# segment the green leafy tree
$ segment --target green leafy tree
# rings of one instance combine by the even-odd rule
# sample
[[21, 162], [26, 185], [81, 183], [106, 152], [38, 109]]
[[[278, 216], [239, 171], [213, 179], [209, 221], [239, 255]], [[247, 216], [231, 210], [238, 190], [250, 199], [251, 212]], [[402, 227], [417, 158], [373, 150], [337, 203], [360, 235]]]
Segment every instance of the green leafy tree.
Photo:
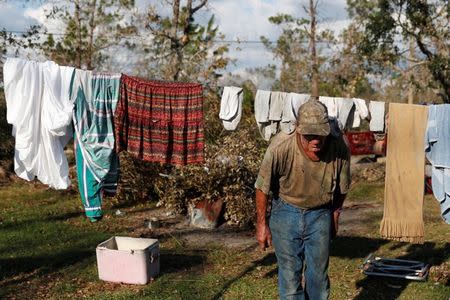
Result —
[[61, 20], [65, 27], [63, 36], [50, 34], [49, 32], [47, 39], [41, 46], [42, 49], [47, 56], [58, 63], [65, 65], [70, 65], [91, 70], [100, 66], [103, 61], [107, 58], [108, 54], [106, 50], [121, 43], [122, 39], [133, 32], [132, 28], [127, 24], [126, 14], [134, 5], [134, 0], [69, 0], [71, 1], [58, 2], [47, 13], [47, 19]]
[[407, 77], [410, 87], [418, 82], [416, 75], [421, 68], [415, 68], [425, 64], [434, 81], [442, 88], [439, 94], [445, 102], [450, 102], [450, 58], [449, 43], [450, 39], [449, 22], [450, 5], [448, 1], [402, 0], [367, 0], [363, 1], [347, 0], [348, 6], [351, 16], [363, 26], [364, 37], [359, 46], [360, 53], [365, 56], [372, 65], [379, 66], [389, 62], [395, 71], [402, 73], [403, 77]]
[[280, 90], [292, 92], [310, 90], [310, 83], [308, 71], [308, 50], [305, 46], [305, 42], [307, 39], [307, 33], [302, 26], [308, 22], [304, 19], [297, 19], [290, 15], [284, 14], [279, 14], [268, 19], [273, 24], [282, 28], [282, 32], [274, 45], [268, 39], [262, 35], [261, 40], [268, 50], [269, 49], [275, 55], [273, 56], [281, 61], [279, 78], [278, 83]]
[[[4, 28], [0, 30], [0, 55], [19, 55], [22, 50], [36, 47], [39, 43], [38, 34], [40, 27], [36, 25], [33, 25], [28, 28], [22, 34], [18, 34], [6, 31]], [[3, 72], [0, 72], [0, 82], [3, 82]], [[3, 58], [0, 62], [0, 69], [3, 70]]]
[[327, 58], [315, 45], [319, 43], [321, 44], [334, 43], [335, 40], [332, 32], [328, 30], [316, 31], [317, 1], [310, 1], [309, 7], [303, 7], [305, 11], [309, 14], [310, 18], [297, 18], [291, 15], [285, 14], [279, 14], [268, 19], [273, 24], [283, 29], [282, 32], [274, 45], [268, 39], [262, 35], [261, 40], [266, 47], [274, 54], [275, 58], [281, 60], [280, 73], [280, 77], [276, 84], [280, 90], [294, 92], [306, 92], [310, 90], [312, 94], [318, 95], [319, 81], [319, 74], [323, 71]]
[[329, 68], [324, 71], [327, 82], [322, 82], [322, 88], [327, 95], [336, 95], [348, 97], [356, 97], [369, 98], [375, 93], [367, 77], [370, 71], [363, 56], [358, 53], [357, 48], [363, 37], [363, 33], [359, 30], [357, 22], [353, 22], [343, 31], [339, 37], [339, 41], [342, 45], [336, 53], [331, 56]]
[[215, 85], [219, 76], [219, 72], [225, 69], [230, 60], [226, 55], [228, 51], [228, 44], [220, 42], [224, 37], [215, 24], [214, 14], [211, 16], [206, 24], [198, 24], [194, 18], [198, 11], [206, 9], [207, 0], [198, 1], [188, 0], [185, 6], [181, 6], [179, 0], [174, 0], [172, 4], [172, 15], [164, 16], [157, 10], [156, 6], [151, 6], [145, 14], [139, 14], [137, 20], [147, 30], [139, 35], [148, 37], [133, 45], [136, 48], [143, 49], [144, 55], [139, 64], [139, 73], [148, 77], [177, 81], [180, 80], [184, 81], [189, 80], [201, 81], [207, 85]]

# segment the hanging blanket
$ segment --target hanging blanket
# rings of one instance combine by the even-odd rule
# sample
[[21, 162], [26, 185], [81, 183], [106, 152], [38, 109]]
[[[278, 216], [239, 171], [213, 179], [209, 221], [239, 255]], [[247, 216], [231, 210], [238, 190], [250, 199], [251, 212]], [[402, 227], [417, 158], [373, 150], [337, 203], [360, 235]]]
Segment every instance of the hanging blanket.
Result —
[[380, 232], [383, 237], [399, 241], [418, 243], [424, 243], [423, 205], [424, 187], [424, 166], [425, 162], [424, 139], [428, 109], [424, 106], [391, 103], [389, 107], [388, 140], [385, 185], [384, 213], [380, 228]]
[[68, 98], [69, 86], [75, 68], [58, 66], [56, 63], [49, 61], [42, 63], [15, 58], [8, 58], [4, 65], [4, 86], [7, 109], [7, 122], [13, 126], [13, 134], [15, 138], [14, 170], [19, 177], [29, 181], [35, 178], [55, 189], [67, 189], [70, 185], [68, 163], [64, 152], [64, 148], [71, 136], [72, 109], [73, 105]]
[[203, 116], [203, 90], [201, 84], [195, 83], [184, 83], [149, 81], [125, 75], [121, 76], [120, 93], [115, 116], [115, 134], [117, 151], [127, 151], [136, 157], [146, 161], [180, 165], [203, 162], [204, 137]]

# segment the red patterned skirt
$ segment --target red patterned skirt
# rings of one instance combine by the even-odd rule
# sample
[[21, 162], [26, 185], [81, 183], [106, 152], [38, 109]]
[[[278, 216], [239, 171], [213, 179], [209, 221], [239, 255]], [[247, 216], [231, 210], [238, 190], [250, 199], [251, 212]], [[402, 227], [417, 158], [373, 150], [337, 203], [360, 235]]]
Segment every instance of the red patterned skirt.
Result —
[[116, 148], [117, 152], [125, 150], [137, 157], [146, 161], [178, 165], [183, 165], [203, 162], [204, 153], [203, 98], [203, 90], [201, 84], [195, 83], [182, 83], [155, 81], [149, 81], [129, 76], [123, 74], [121, 78], [120, 93], [114, 119]]

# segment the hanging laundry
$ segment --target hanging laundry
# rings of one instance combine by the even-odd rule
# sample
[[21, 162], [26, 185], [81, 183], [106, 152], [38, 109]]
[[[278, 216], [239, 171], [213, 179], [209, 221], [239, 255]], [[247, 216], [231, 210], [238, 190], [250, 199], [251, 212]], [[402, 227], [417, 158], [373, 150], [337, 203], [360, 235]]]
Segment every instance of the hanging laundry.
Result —
[[270, 100], [271, 96], [271, 91], [257, 90], [255, 97], [254, 108], [255, 106], [255, 118], [257, 123], [264, 123], [269, 121]]
[[347, 125], [347, 120], [354, 104], [351, 99], [346, 99], [338, 97], [332, 97], [320, 96], [319, 101], [324, 104], [327, 108], [328, 114], [331, 119], [335, 120], [336, 124], [339, 128], [339, 131], [345, 128], [346, 123]]
[[327, 108], [327, 110], [329, 117], [336, 117], [337, 119], [338, 113], [338, 108], [334, 97], [320, 96], [319, 99], [320, 102], [324, 104]]
[[283, 92], [272, 92], [271, 95], [270, 105], [269, 112], [269, 120], [272, 121], [281, 121], [282, 119], [283, 110], [284, 104], [288, 94]]
[[56, 63], [49, 61], [42, 63], [15, 58], [8, 58], [4, 65], [4, 86], [7, 109], [7, 122], [13, 125], [13, 134], [16, 140], [15, 146], [14, 167], [16, 174], [21, 178], [29, 181], [35, 178], [55, 189], [67, 189], [70, 184], [68, 163], [63, 149], [71, 137], [72, 105], [69, 100], [69, 85], [75, 68], [67, 67], [60, 67]]
[[255, 97], [254, 107], [255, 111], [255, 117], [260, 133], [264, 140], [269, 141], [272, 134], [272, 130], [271, 123], [269, 120], [269, 116], [271, 96], [271, 91], [257, 90]]
[[342, 133], [341, 128], [339, 123], [341, 122], [336, 118], [334, 117], [329, 117], [330, 129], [330, 134], [335, 137], [339, 137]]
[[346, 98], [342, 98], [338, 97], [334, 99], [337, 107], [337, 118], [339, 127], [341, 130], [345, 128], [346, 128], [349, 118], [350, 115], [354, 107], [354, 103], [352, 99]]
[[389, 107], [390, 116], [388, 126], [388, 141], [385, 182], [384, 212], [380, 227], [380, 232], [382, 236], [390, 239], [415, 243], [424, 243], [423, 209], [425, 156], [424, 141], [428, 110], [426, 106], [391, 103]]
[[222, 121], [223, 125], [226, 130], [235, 130], [241, 118], [242, 112], [243, 93], [243, 89], [238, 87], [233, 87], [226, 86], [224, 89], [221, 100], [220, 108], [219, 117]]
[[276, 92], [272, 92], [271, 96], [269, 112], [269, 120], [271, 124], [270, 127], [271, 136], [272, 136], [276, 135], [279, 131], [280, 126], [279, 124], [282, 119], [283, 110], [284, 104], [288, 94], [287, 93], [275, 91]]
[[73, 117], [75, 133], [75, 141], [74, 145], [77, 169], [77, 174], [80, 196], [87, 216], [93, 221], [102, 216], [102, 193], [115, 194], [117, 187], [119, 164], [119, 160], [115, 150], [114, 127], [113, 118], [118, 99], [119, 86], [121, 74], [107, 74], [97, 73], [77, 69], [72, 83], [70, 95], [74, 103]]
[[369, 115], [369, 112], [365, 100], [356, 98], [353, 98], [353, 101], [355, 105], [354, 117], [353, 122], [353, 128], [359, 127], [362, 119], [366, 119]]
[[290, 134], [295, 131], [297, 118], [298, 111], [301, 105], [305, 103], [310, 97], [310, 95], [306, 94], [289, 93], [286, 98], [284, 103], [283, 110], [282, 119], [280, 125], [282, 131], [287, 134]]
[[380, 132], [384, 131], [385, 109], [385, 102], [375, 101], [370, 101], [369, 105], [369, 109], [371, 118], [369, 127], [371, 132], [372, 131], [376, 131]]
[[425, 138], [425, 153], [432, 166], [432, 187], [435, 198], [439, 201], [441, 210], [441, 215], [444, 221], [448, 224], [450, 224], [450, 151], [447, 149], [450, 149], [450, 104], [445, 104], [441, 105], [433, 105], [429, 106], [428, 117], [428, 121]]
[[203, 92], [202, 85], [197, 83], [185, 83], [154, 81], [149, 81], [123, 74], [120, 86], [119, 100], [116, 111], [115, 120], [115, 134], [117, 151], [127, 151], [136, 157], [151, 162], [156, 162], [168, 164], [181, 165], [203, 162], [204, 142], [203, 107]]

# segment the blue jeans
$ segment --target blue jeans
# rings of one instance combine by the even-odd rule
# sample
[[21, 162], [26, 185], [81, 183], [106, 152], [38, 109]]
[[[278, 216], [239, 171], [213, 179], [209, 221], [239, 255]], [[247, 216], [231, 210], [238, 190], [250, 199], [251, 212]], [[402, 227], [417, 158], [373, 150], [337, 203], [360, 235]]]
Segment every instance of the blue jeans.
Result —
[[[328, 272], [330, 239], [331, 211], [329, 207], [306, 210], [297, 207], [287, 203], [280, 199], [275, 199], [272, 203], [272, 209], [269, 224], [278, 265], [278, 283], [279, 295], [281, 299], [308, 299], [315, 300], [328, 299], [329, 295], [329, 283]], [[302, 274], [304, 263], [305, 267], [304, 273], [305, 277], [305, 289], [302, 288]]]

